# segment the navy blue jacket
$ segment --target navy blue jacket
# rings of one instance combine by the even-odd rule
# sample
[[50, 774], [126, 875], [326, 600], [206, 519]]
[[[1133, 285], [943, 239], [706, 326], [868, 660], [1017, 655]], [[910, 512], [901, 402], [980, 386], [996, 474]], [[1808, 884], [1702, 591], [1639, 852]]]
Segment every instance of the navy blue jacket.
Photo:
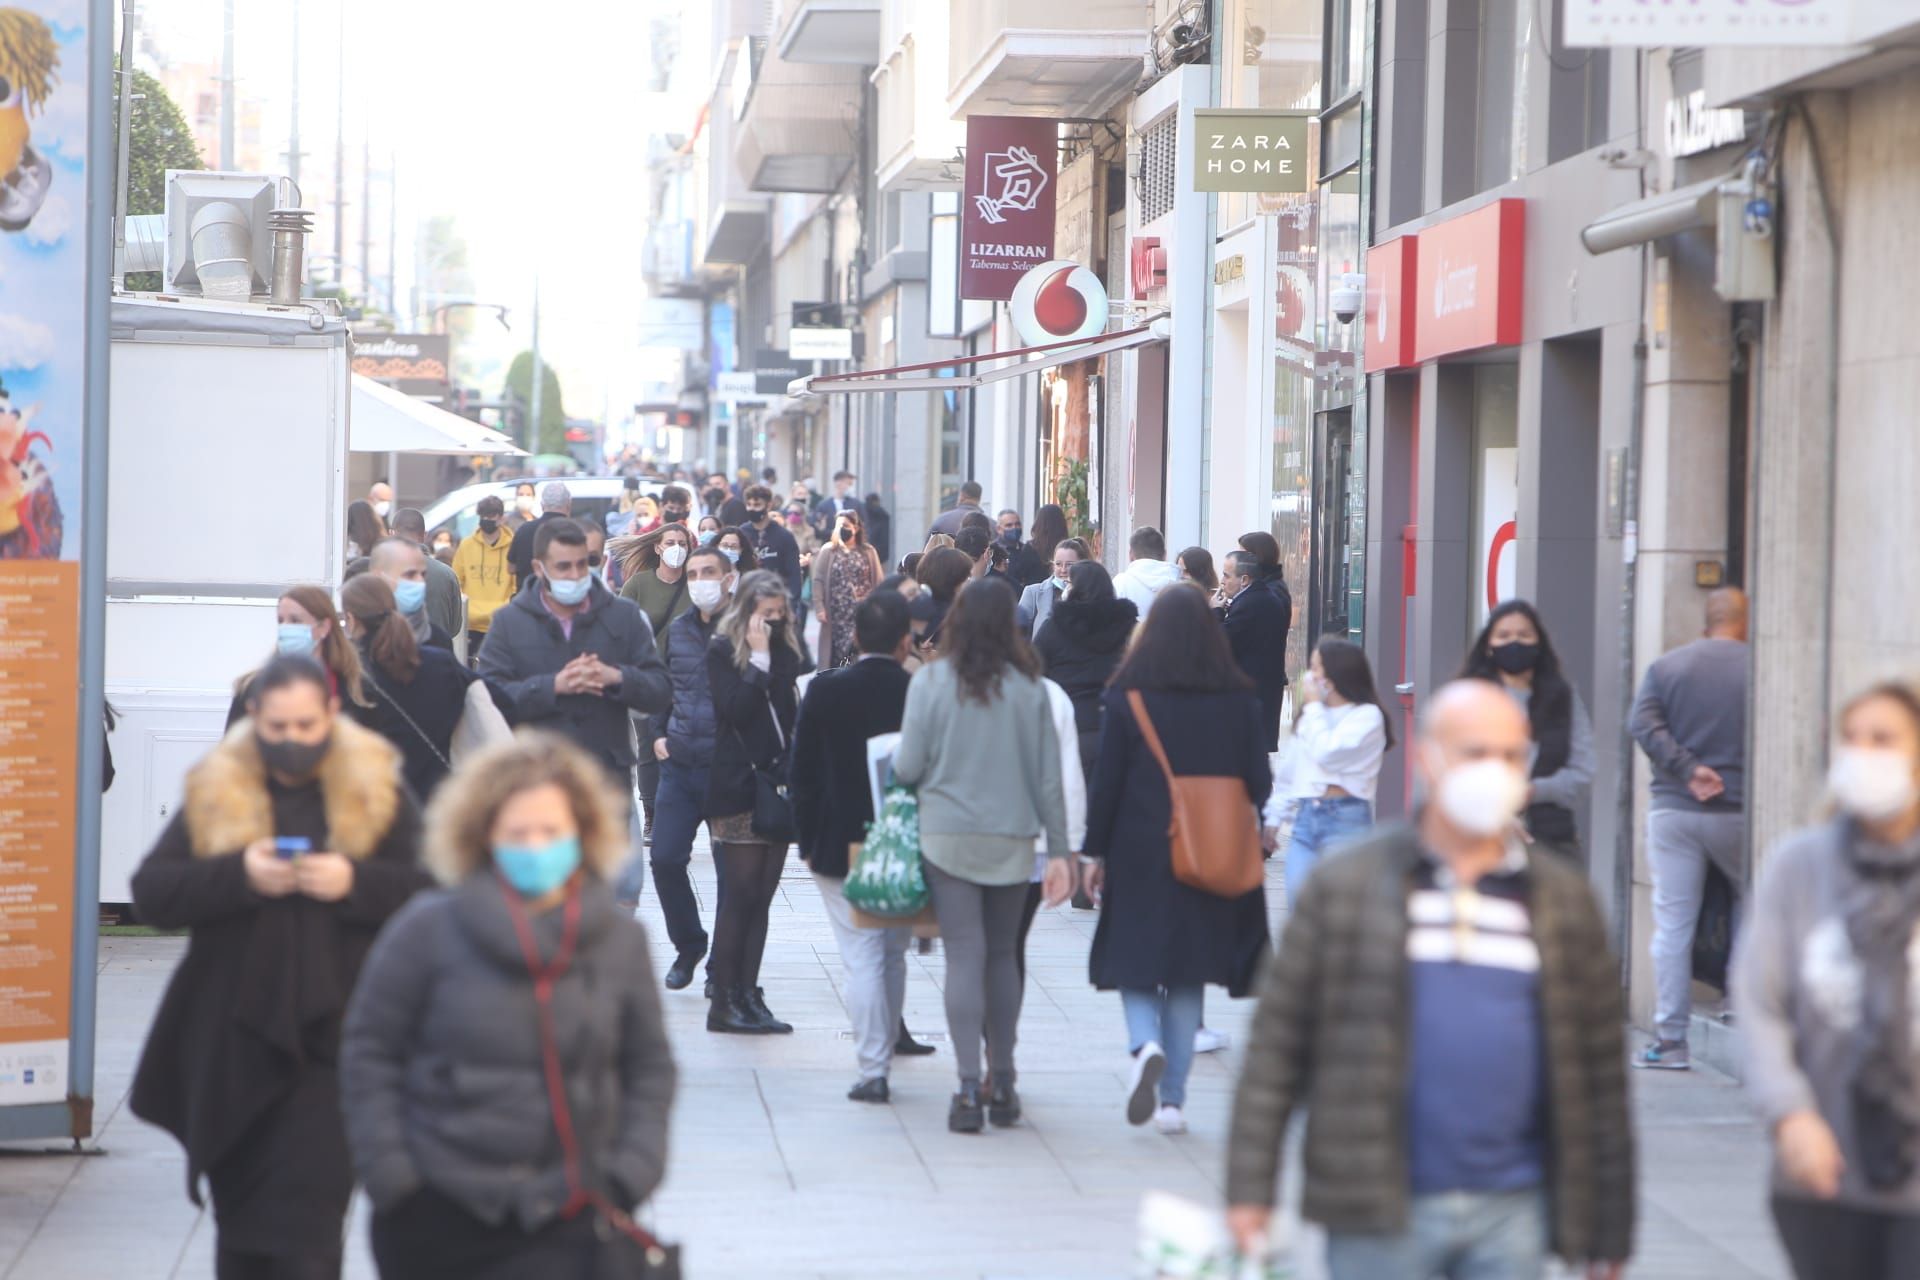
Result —
[[668, 710], [653, 719], [654, 728], [667, 740], [670, 761], [702, 769], [712, 762], [717, 729], [706, 658], [715, 624], [703, 621], [698, 609], [689, 609], [667, 626], [662, 646], [670, 683]]
[[1233, 599], [1224, 610], [1223, 625], [1236, 662], [1256, 686], [1261, 705], [1263, 739], [1269, 752], [1277, 750], [1283, 696], [1287, 685], [1286, 654], [1291, 618], [1276, 592], [1261, 582], [1254, 582]]

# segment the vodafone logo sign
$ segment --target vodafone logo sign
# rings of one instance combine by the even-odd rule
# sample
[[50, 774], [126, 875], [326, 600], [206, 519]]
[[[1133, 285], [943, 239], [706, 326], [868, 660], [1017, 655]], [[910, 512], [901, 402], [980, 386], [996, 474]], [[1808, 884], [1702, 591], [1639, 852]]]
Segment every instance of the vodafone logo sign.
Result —
[[1027, 270], [1016, 286], [1009, 304], [1014, 327], [1026, 343], [1036, 346], [1076, 339], [1090, 339], [1105, 332], [1108, 320], [1108, 295], [1098, 276], [1088, 268], [1069, 260], [1051, 260]]

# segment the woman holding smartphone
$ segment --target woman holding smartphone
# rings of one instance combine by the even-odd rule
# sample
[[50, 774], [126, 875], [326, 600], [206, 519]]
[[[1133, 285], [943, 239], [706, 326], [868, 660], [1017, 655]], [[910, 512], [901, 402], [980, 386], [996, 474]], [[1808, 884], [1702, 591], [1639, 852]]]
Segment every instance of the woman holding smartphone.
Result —
[[189, 949], [163, 1000], [138, 1069], [130, 1103], [135, 1114], [175, 1135], [187, 1152], [189, 1194], [198, 1204], [203, 1177], [211, 1190], [218, 1236], [216, 1274], [222, 1280], [269, 1276], [329, 1280], [340, 1273], [342, 1227], [353, 1183], [340, 1111], [337, 1071], [342, 1018], [361, 965], [380, 928], [427, 879], [417, 860], [421, 817], [401, 780], [399, 752], [387, 740], [341, 716], [325, 671], [309, 658], [282, 656], [260, 670], [249, 689], [248, 714], [187, 776], [183, 803], [132, 880], [133, 905], [143, 924], [190, 931]]

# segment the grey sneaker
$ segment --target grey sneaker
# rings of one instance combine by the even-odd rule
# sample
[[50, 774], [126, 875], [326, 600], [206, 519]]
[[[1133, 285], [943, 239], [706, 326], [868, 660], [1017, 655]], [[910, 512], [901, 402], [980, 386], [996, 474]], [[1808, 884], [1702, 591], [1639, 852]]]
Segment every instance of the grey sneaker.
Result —
[[1631, 1065], [1639, 1069], [1684, 1071], [1690, 1069], [1690, 1051], [1686, 1041], [1659, 1040], [1648, 1045], [1642, 1052], [1631, 1059]]

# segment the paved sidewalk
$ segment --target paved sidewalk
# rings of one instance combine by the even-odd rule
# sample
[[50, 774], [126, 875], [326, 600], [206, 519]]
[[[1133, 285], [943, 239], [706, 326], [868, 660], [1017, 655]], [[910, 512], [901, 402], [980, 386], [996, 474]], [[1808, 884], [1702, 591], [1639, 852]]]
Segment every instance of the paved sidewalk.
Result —
[[[1092, 913], [1043, 911], [1033, 931], [1020, 1058], [1026, 1125], [973, 1138], [949, 1136], [943, 1123], [952, 1082], [939, 995], [940, 955], [912, 958], [908, 1022], [943, 1051], [896, 1067], [892, 1108], [858, 1107], [842, 1098], [855, 1073], [842, 1010], [840, 964], [813, 885], [796, 860], [777, 899], [763, 978], [772, 1008], [799, 1028], [792, 1038], [742, 1039], [707, 1035], [698, 991], [665, 995], [681, 1076], [669, 1177], [650, 1214], [659, 1229], [686, 1245], [688, 1275], [703, 1280], [811, 1277], [936, 1280], [1106, 1280], [1129, 1275], [1139, 1194], [1152, 1187], [1214, 1202], [1220, 1195], [1227, 1107], [1248, 1005], [1210, 995], [1208, 1024], [1237, 1037], [1233, 1051], [1198, 1060], [1190, 1098], [1191, 1135], [1170, 1139], [1122, 1122], [1124, 1038], [1117, 998], [1088, 988], [1085, 965]], [[185, 943], [172, 939], [110, 939], [102, 946], [98, 1102], [101, 1156], [0, 1159], [0, 1280], [153, 1280], [212, 1276], [213, 1224], [184, 1198], [182, 1159], [171, 1139], [131, 1118], [124, 1104], [132, 1072], [156, 1003]], [[1706, 1072], [1636, 1078], [1645, 1188], [1639, 1258], [1630, 1274], [1655, 1280], [1735, 1280], [1786, 1276], [1763, 1205], [1764, 1143], [1731, 1081]], [[361, 1208], [355, 1209], [348, 1272], [352, 1280], [373, 1280]], [[698, 859], [703, 903], [712, 903], [710, 863]], [[650, 891], [643, 912], [661, 942]]]

